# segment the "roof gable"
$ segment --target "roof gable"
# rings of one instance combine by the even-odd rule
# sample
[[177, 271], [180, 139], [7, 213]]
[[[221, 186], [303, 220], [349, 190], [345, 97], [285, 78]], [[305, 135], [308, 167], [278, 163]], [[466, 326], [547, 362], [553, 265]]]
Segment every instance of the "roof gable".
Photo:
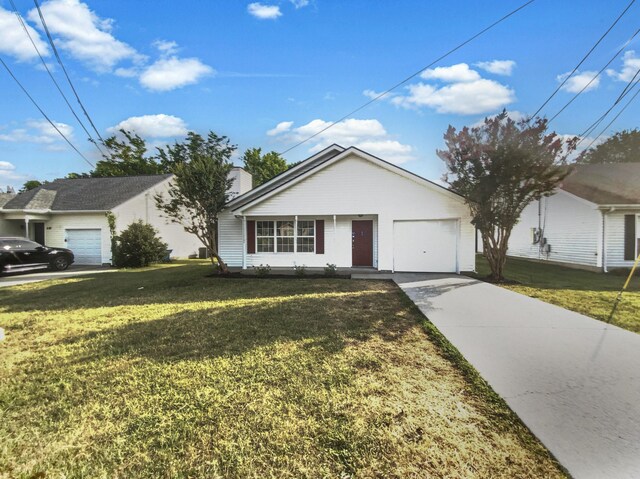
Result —
[[1, 209], [8, 210], [36, 210], [59, 211], [107, 211], [119, 205], [171, 177], [170, 173], [163, 175], [147, 175], [123, 177], [84, 178], [72, 179], [58, 179], [17, 195], [5, 204]]
[[251, 196], [250, 192], [229, 203], [229, 207], [234, 211], [237, 211], [251, 207], [281, 192], [327, 167], [347, 158], [352, 155], [372, 163], [386, 170], [404, 177], [428, 188], [453, 197], [458, 200], [464, 200], [462, 196], [451, 190], [368, 153], [355, 147], [350, 147], [346, 149], [340, 147], [341, 151], [331, 155], [318, 158], [315, 156], [303, 162], [299, 167], [310, 161], [309, 167], [287, 177], [272, 188], [267, 188]]

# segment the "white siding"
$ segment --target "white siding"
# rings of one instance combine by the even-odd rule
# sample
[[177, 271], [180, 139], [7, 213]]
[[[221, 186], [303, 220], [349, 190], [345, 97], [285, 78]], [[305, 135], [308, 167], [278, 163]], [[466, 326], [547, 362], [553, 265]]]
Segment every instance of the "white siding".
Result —
[[[628, 211], [622, 210], [606, 213], [606, 261], [608, 269], [626, 267], [624, 268], [633, 267], [633, 261], [624, 260], [624, 216], [628, 214], [633, 214], [640, 215], [640, 209], [633, 211]], [[640, 220], [636, 215], [636, 237], [640, 239]], [[640, 253], [636, 250], [636, 254]]]
[[104, 213], [69, 213], [52, 215], [50, 219], [45, 222], [45, 242], [47, 246], [58, 247], [67, 247], [67, 231], [73, 229], [97, 229], [101, 230], [101, 241], [102, 263], [111, 263], [110, 238], [108, 224]]
[[160, 211], [156, 208], [154, 197], [156, 193], [163, 193], [167, 197], [166, 192], [172, 179], [168, 179], [116, 207], [112, 211], [116, 218], [116, 230], [120, 232], [133, 222], [140, 220], [150, 224], [157, 229], [162, 240], [168, 244], [168, 248], [172, 250], [171, 256], [185, 258], [192, 254], [196, 254], [202, 244], [195, 235], [185, 232], [182, 225], [171, 223], [161, 215]]
[[218, 223], [219, 247], [219, 256], [226, 262], [228, 266], [238, 267], [242, 267], [242, 260], [244, 244], [243, 243], [243, 227], [241, 219], [235, 217], [231, 211], [227, 210], [220, 214]]
[[[469, 210], [463, 200], [436, 186], [426, 186], [420, 182], [392, 172], [365, 159], [352, 155], [328, 166], [307, 178], [248, 209], [244, 213], [250, 218], [269, 217], [302, 217], [325, 218], [325, 256], [336, 260], [322, 260], [322, 265], [328, 262], [334, 262], [341, 267], [351, 267], [351, 219], [362, 215], [377, 218], [374, 227], [374, 252], [377, 251], [377, 267], [381, 270], [393, 270], [393, 224], [394, 220], [461, 219], [460, 270], [475, 270], [474, 229], [470, 222]], [[242, 249], [237, 249], [236, 243], [241, 243], [242, 231], [241, 220], [236, 219], [236, 225], [228, 218], [221, 222], [221, 252], [228, 253], [228, 257], [222, 256], [233, 265], [241, 265]], [[339, 220], [335, 242], [335, 250], [332, 250], [333, 214], [338, 215]]]
[[4, 219], [0, 212], [0, 236], [25, 236], [25, 231], [24, 227], [20, 228], [25, 224], [23, 222], [13, 221], [8, 220]]
[[[539, 205], [538, 200], [532, 203], [525, 208], [518, 223], [514, 228], [510, 237], [508, 254], [512, 256], [596, 267], [602, 263], [599, 257], [601, 251], [602, 219], [600, 211], [593, 205], [564, 192], [560, 191], [552, 196], [541, 199], [541, 216], [539, 221]], [[532, 242], [532, 228], [538, 228], [539, 222], [544, 223], [544, 236], [551, 248], [551, 253], [540, 252], [539, 245]]]

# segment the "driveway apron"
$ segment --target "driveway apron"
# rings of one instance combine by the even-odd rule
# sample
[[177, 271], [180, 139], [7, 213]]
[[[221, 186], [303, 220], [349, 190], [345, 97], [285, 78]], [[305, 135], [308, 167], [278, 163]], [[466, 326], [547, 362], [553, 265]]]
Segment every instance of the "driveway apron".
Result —
[[574, 478], [640, 478], [640, 335], [502, 288], [463, 276], [398, 273], [393, 275], [394, 280], [447, 338], [478, 371], [569, 472]]

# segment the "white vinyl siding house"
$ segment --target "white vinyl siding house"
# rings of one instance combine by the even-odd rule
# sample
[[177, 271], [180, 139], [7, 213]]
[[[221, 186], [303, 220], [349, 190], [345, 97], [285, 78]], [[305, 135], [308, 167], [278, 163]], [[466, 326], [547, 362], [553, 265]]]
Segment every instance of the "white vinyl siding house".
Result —
[[[58, 180], [45, 184], [33, 191], [18, 194], [5, 203], [0, 210], [0, 236], [22, 236], [45, 243], [49, 246], [70, 248], [74, 253], [78, 264], [112, 263], [110, 231], [106, 215], [110, 211], [115, 217], [116, 232], [120, 232], [133, 222], [140, 220], [153, 226], [158, 232], [158, 236], [167, 244], [172, 256], [185, 258], [197, 253], [202, 244], [195, 235], [185, 232], [182, 225], [173, 223], [166, 219], [156, 207], [154, 198], [155, 194], [166, 194], [172, 179], [171, 175], [151, 175], [134, 177], [86, 178]], [[235, 197], [251, 188], [251, 175], [240, 168], [233, 168], [229, 176], [233, 181], [229, 196]]]
[[[220, 253], [229, 266], [248, 268], [266, 263], [273, 267], [290, 267], [296, 265], [323, 267], [328, 263], [343, 267], [363, 266], [386, 271], [400, 271], [395, 264], [397, 260], [404, 271], [437, 271], [456, 272], [475, 269], [474, 244], [474, 230], [471, 224], [469, 210], [461, 196], [355, 148], [345, 149], [334, 145], [271, 181], [281, 183], [273, 189], [267, 184], [231, 202], [220, 218], [219, 231]], [[430, 234], [422, 227], [426, 222], [435, 227], [436, 234]], [[404, 235], [394, 234], [395, 229], [407, 228]], [[443, 254], [449, 262], [439, 261]]]
[[[631, 267], [640, 250], [640, 164], [607, 164], [603, 165], [578, 165], [575, 170], [551, 196], [542, 198], [526, 207], [512, 233], [509, 243], [509, 256], [562, 264], [606, 272], [610, 269]], [[541, 242], [534, 238], [534, 233], [540, 236]]]

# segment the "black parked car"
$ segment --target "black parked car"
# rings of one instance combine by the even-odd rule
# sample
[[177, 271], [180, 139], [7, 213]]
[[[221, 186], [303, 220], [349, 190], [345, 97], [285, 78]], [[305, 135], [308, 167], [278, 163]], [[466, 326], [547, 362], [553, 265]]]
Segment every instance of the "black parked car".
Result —
[[44, 246], [26, 238], [14, 237], [0, 237], [0, 273], [19, 272], [23, 272], [42, 269], [49, 269], [60, 271], [67, 269], [69, 265], [74, 262], [74, 256], [71, 250], [64, 248], [55, 248]]

